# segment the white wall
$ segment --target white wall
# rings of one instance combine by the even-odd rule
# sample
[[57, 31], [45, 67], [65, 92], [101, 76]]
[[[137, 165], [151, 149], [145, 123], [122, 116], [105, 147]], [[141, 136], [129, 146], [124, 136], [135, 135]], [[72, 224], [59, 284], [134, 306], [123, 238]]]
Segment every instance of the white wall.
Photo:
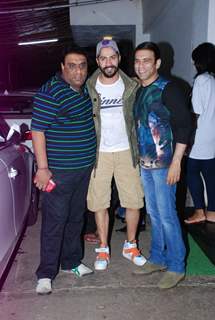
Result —
[[[70, 8], [70, 25], [136, 25], [136, 45], [144, 41], [151, 40], [157, 42], [166, 42], [170, 44], [174, 52], [174, 65], [172, 69], [173, 74], [187, 81], [192, 85], [193, 77], [195, 71], [191, 63], [191, 52], [199, 43], [207, 41], [215, 42], [215, 0], [120, 0], [107, 3], [102, 3], [73, 7]], [[78, 0], [79, 3], [86, 0]], [[75, 0], [70, 0], [72, 4]]]
[[[74, 25], [136, 25], [136, 43], [149, 39], [149, 35], [143, 35], [142, 18], [142, 0], [120, 0], [118, 1], [104, 3], [98, 4], [100, 3], [95, 4], [73, 7], [70, 8], [70, 22], [71, 26]], [[70, 0], [70, 2], [75, 2]]]
[[215, 45], [215, 0], [209, 0], [209, 8], [208, 25], [208, 34], [207, 41], [210, 42], [214, 43]]
[[[191, 53], [193, 48], [201, 42], [207, 41], [208, 33], [208, 14], [209, 0], [152, 0], [143, 0], [143, 20], [144, 32], [149, 33], [152, 41], [158, 42], [168, 42], [172, 47], [174, 51], [174, 66], [172, 70], [172, 73], [181, 78], [191, 83], [193, 78], [194, 71], [191, 62]], [[214, 2], [215, 0], [210, 0]]]
[[143, 26], [144, 30], [150, 30], [152, 25], [155, 23], [156, 23], [156, 21], [164, 12], [168, 7], [169, 4], [171, 0], [142, 0], [143, 14]]

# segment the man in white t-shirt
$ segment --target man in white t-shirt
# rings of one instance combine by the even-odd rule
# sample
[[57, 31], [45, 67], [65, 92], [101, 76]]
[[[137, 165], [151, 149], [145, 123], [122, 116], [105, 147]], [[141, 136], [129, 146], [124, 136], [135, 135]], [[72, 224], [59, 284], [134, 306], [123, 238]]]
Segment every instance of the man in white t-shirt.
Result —
[[142, 266], [147, 260], [141, 255], [136, 243], [136, 234], [139, 217], [139, 210], [143, 205], [143, 193], [141, 185], [138, 163], [138, 156], [136, 136], [133, 115], [133, 104], [138, 86], [137, 82], [131, 79], [118, 68], [121, 59], [118, 47], [115, 41], [110, 38], [105, 38], [97, 44], [96, 53], [96, 60], [99, 68], [87, 82], [88, 89], [93, 103], [94, 118], [97, 135], [97, 158], [96, 165], [92, 173], [90, 183], [87, 200], [89, 210], [95, 212], [96, 223], [100, 241], [100, 247], [96, 249], [97, 255], [96, 260], [94, 265], [96, 270], [105, 270], [110, 262], [108, 239], [109, 220], [108, 209], [110, 207], [111, 193], [111, 182], [114, 177], [118, 191], [121, 206], [126, 208], [127, 235], [127, 239], [124, 244], [122, 253], [124, 257], [132, 261], [135, 265]]

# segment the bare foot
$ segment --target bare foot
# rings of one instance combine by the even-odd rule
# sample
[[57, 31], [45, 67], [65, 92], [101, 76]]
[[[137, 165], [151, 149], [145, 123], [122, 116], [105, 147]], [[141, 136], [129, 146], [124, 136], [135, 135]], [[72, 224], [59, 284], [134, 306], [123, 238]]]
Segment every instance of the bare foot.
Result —
[[207, 211], [206, 214], [206, 221], [213, 222], [215, 223], [215, 211]]
[[100, 241], [97, 234], [95, 233], [88, 233], [84, 235], [84, 240], [91, 244], [98, 244]]
[[[206, 220], [205, 213], [203, 209], [196, 209], [193, 215], [187, 219], [186, 219], [183, 221], [187, 224], [192, 224], [204, 222]], [[215, 219], [215, 216], [214, 217]]]

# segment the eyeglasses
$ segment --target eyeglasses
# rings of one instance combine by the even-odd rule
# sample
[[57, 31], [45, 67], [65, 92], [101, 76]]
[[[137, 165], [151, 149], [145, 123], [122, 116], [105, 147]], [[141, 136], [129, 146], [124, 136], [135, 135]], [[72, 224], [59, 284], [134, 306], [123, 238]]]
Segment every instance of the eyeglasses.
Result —
[[87, 64], [88, 63], [84, 62], [79, 64], [71, 63], [66, 64], [66, 65], [70, 70], [71, 71], [77, 71], [78, 69], [83, 70], [87, 69]]

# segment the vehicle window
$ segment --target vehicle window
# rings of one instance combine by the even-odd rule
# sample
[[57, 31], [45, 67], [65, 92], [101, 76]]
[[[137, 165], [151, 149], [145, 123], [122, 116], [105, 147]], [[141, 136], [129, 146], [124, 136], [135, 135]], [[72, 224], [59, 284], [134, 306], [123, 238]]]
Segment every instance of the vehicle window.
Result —
[[3, 115], [31, 115], [32, 113], [32, 103], [34, 92], [26, 92], [22, 91], [24, 92], [16, 92], [8, 93], [8, 91], [5, 95], [5, 92], [0, 94], [0, 113]]

